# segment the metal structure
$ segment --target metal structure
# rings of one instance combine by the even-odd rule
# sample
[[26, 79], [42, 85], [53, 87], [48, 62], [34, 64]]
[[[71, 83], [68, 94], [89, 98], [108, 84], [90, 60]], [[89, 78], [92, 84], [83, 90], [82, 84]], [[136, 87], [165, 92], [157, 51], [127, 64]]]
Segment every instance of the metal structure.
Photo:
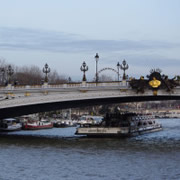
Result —
[[119, 77], [118, 71], [112, 68], [107, 67], [105, 68], [104, 68], [97, 72], [99, 78], [99, 75], [101, 72], [109, 70], [115, 72]]
[[95, 56], [96, 66], [96, 83], [97, 83], [99, 79], [98, 76], [98, 66], [99, 56], [97, 52]]
[[45, 73], [45, 78], [44, 82], [47, 83], [48, 83], [48, 73], [50, 73], [50, 69], [47, 63], [46, 63], [43, 69], [43, 73]]
[[102, 72], [108, 70], [112, 71], [118, 74], [118, 73], [115, 69], [107, 67], [108, 68], [104, 68], [99, 71], [98, 70], [98, 75]]
[[14, 70], [13, 69], [11, 66], [12, 65], [9, 65], [7, 70], [8, 80], [8, 84], [11, 84], [12, 76], [14, 74]]
[[82, 81], [86, 81], [87, 80], [86, 77], [85, 72], [88, 71], [88, 67], [85, 62], [85, 60], [82, 64], [82, 67], [81, 65], [80, 69], [83, 73], [83, 77]]
[[121, 63], [120, 68], [124, 71], [123, 74], [123, 80], [124, 80], [128, 79], [126, 77], [125, 71], [129, 68], [129, 66], [126, 62], [126, 60], [123, 60], [122, 65]]

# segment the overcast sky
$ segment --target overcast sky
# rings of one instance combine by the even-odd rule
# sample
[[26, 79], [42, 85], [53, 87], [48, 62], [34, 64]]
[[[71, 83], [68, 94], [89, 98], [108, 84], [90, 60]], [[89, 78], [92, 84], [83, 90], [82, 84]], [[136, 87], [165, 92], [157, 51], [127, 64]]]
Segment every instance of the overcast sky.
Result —
[[36, 65], [42, 68], [46, 62], [51, 68], [56, 70], [60, 73], [69, 76], [74, 80], [81, 79], [82, 75], [79, 68], [84, 60], [90, 66], [87, 76], [90, 81], [95, 73], [95, 62], [94, 55], [98, 52], [100, 57], [99, 62], [99, 70], [105, 67], [115, 68], [118, 61], [121, 63], [125, 58], [129, 65], [128, 75], [133, 76], [148, 75], [150, 68], [160, 68], [164, 73], [172, 76], [180, 73], [180, 0], [31, 0], [27, 1], [23, 0], [0, 0], [0, 58], [16, 65]]

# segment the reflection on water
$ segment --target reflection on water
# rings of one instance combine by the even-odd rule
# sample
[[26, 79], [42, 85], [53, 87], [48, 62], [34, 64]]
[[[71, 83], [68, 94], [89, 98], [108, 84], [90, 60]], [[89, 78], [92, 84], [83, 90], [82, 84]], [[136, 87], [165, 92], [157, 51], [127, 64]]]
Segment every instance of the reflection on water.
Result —
[[13, 180], [29, 179], [48, 180], [65, 179], [69, 180], [74, 179], [84, 180], [97, 179], [95, 180], [132, 179], [180, 179], [180, 169], [179, 165], [180, 157], [180, 119], [162, 119], [161, 122], [164, 128], [162, 131], [131, 138], [116, 139], [106, 138], [90, 138], [74, 136], [75, 128], [57, 128], [45, 130], [12, 132], [7, 134], [1, 133], [0, 138], [0, 167], [1, 171], [0, 175], [0, 179], [4, 180], [15, 179]]

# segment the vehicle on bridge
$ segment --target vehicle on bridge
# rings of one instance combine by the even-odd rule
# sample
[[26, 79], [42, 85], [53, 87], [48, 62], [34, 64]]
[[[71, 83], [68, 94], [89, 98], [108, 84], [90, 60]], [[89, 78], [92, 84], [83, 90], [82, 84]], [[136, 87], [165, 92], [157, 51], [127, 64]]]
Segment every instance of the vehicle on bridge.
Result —
[[107, 114], [103, 121], [99, 124], [86, 126], [81, 125], [76, 131], [75, 135], [85, 135], [93, 137], [124, 137], [140, 135], [146, 133], [162, 130], [162, 126], [150, 115], [145, 115], [147, 116], [142, 115], [138, 115], [134, 113], [128, 113], [122, 114], [118, 113], [116, 114]]
[[14, 131], [21, 130], [22, 126], [22, 125], [18, 119], [12, 118], [8, 118], [0, 120], [0, 131]]

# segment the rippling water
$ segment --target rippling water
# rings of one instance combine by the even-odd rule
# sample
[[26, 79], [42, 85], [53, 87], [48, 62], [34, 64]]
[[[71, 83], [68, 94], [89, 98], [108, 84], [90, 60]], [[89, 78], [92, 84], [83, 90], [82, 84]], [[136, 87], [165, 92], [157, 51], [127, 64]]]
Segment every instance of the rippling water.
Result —
[[132, 180], [149, 180], [164, 179], [162, 180], [180, 179], [180, 119], [163, 119], [158, 121], [160, 121], [164, 127], [163, 131], [158, 132], [132, 138], [118, 139], [105, 138], [105, 139], [74, 136], [75, 128], [57, 128], [46, 130], [12, 132], [7, 134], [1, 133], [0, 136], [0, 180], [77, 180]]

